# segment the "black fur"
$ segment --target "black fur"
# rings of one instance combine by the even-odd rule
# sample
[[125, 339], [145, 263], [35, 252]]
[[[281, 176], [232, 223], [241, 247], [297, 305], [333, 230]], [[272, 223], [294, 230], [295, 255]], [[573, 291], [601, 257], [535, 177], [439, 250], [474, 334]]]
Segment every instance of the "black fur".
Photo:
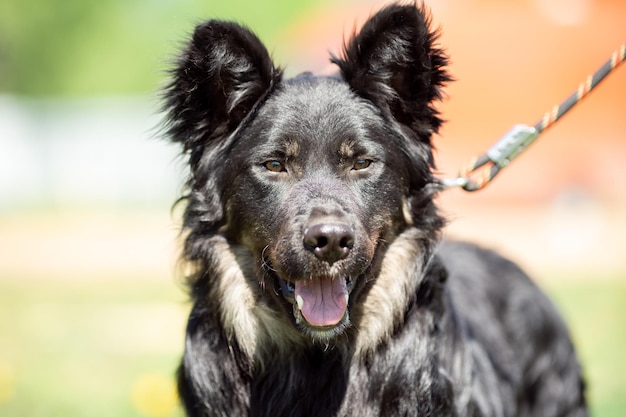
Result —
[[179, 372], [179, 393], [189, 416], [587, 416], [580, 370], [567, 330], [549, 301], [515, 265], [491, 252], [461, 243], [439, 243], [444, 222], [434, 204], [432, 136], [443, 122], [434, 106], [450, 78], [445, 69], [447, 59], [422, 7], [391, 5], [373, 16], [346, 46], [342, 57], [331, 58], [341, 71], [334, 78], [305, 74], [285, 81], [261, 42], [250, 31], [232, 22], [210, 21], [198, 26], [176, 67], [166, 94], [170, 139], [181, 144], [191, 166], [184, 221], [185, 243], [183, 257], [189, 266], [189, 283], [194, 304], [188, 323], [185, 353]]

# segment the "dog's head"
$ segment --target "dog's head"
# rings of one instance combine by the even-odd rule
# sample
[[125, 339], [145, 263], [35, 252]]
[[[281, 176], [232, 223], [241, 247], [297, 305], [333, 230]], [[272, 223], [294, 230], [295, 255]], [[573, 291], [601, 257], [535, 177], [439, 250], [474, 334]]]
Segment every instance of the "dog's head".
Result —
[[[212, 20], [197, 27], [175, 70], [166, 94], [169, 117], [169, 133], [173, 141], [181, 143], [189, 157], [190, 175], [185, 222], [188, 233], [185, 250], [186, 259], [200, 264], [197, 279], [205, 277], [207, 270], [214, 269], [226, 249], [246, 279], [247, 293], [255, 306], [261, 304], [272, 310], [275, 319], [291, 321], [299, 332], [325, 343], [345, 330], [357, 319], [364, 328], [368, 314], [384, 314], [376, 310], [380, 300], [369, 301], [369, 307], [364, 307], [382, 273], [398, 284], [384, 284], [401, 292], [410, 290], [415, 273], [411, 257], [422, 257], [442, 224], [433, 204], [433, 162], [431, 136], [443, 123], [432, 103], [441, 98], [441, 86], [448, 80], [445, 54], [435, 45], [436, 38], [423, 11], [415, 7], [391, 5], [372, 17], [345, 47], [342, 57], [332, 57], [340, 72], [335, 77], [317, 77], [307, 73], [286, 81], [257, 37], [237, 24]], [[388, 288], [390, 298], [409, 296]], [[220, 291], [228, 292], [228, 282], [219, 283]], [[415, 237], [427, 242], [418, 248]]]

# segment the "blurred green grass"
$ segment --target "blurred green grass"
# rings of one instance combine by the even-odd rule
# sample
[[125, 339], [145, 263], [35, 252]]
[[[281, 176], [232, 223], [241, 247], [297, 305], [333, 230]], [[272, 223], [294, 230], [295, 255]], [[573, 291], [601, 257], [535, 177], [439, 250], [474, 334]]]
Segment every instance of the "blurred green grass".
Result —
[[149, 280], [129, 276], [127, 280], [109, 282], [78, 279], [72, 282], [53, 282], [29, 281], [25, 276], [9, 280], [0, 280], [0, 408], [0, 416], [176, 416], [180, 414], [174, 389], [173, 377], [183, 343], [183, 333], [186, 310], [182, 294], [175, 285], [151, 284]]
[[[17, 276], [0, 278], [0, 416], [135, 416], [162, 417], [182, 415], [175, 396], [173, 375], [183, 347], [184, 324], [188, 308], [183, 293], [174, 280], [170, 282], [145, 279], [85, 280], [75, 279], [67, 282], [35, 280]], [[626, 285], [614, 279], [595, 281], [555, 281], [545, 286], [568, 321], [580, 352], [588, 380], [594, 417], [616, 417], [626, 415], [626, 364], [623, 353], [626, 339]]]
[[622, 276], [614, 277], [596, 277], [585, 280], [565, 283], [558, 280], [546, 286], [548, 292], [564, 316], [570, 328], [582, 362], [588, 385], [589, 398], [593, 417], [622, 417], [626, 415], [626, 356], [625, 352], [626, 340], [626, 284]]
[[279, 42], [280, 30], [319, 1], [311, 0], [262, 2], [246, 0], [231, 0], [227, 2], [198, 0], [164, 1], [137, 0], [133, 1], [111, 0], [3, 0], [0, 4], [0, 65], [3, 75], [0, 79], [0, 91], [29, 96], [79, 96], [144, 93], [151, 93], [163, 85], [164, 73], [183, 40], [187, 39], [195, 24], [210, 18], [231, 19], [243, 22], [253, 28], [272, 50]]

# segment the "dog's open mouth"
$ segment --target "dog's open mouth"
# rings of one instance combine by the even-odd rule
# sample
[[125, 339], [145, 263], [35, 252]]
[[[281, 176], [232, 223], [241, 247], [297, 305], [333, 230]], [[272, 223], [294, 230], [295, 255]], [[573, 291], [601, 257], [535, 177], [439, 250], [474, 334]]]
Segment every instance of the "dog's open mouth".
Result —
[[283, 297], [293, 304], [294, 315], [297, 321], [304, 320], [308, 326], [321, 330], [336, 327], [346, 320], [349, 297], [353, 282], [352, 278], [324, 276], [308, 279], [303, 279], [292, 282], [278, 279]]

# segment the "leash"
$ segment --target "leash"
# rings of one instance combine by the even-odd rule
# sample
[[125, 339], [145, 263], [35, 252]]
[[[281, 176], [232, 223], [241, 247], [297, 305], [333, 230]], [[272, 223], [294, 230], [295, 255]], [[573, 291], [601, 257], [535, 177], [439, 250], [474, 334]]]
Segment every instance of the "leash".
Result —
[[483, 154], [471, 160], [465, 169], [461, 171], [457, 178], [443, 179], [439, 186], [439, 191], [455, 187], [460, 187], [466, 191], [477, 191], [489, 184], [500, 171], [507, 166], [545, 131], [585, 97], [608, 75], [624, 62], [626, 54], [626, 44], [622, 44], [596, 72], [588, 76], [585, 81], [581, 83], [576, 91], [560, 104], [555, 106], [548, 112], [533, 126], [520, 124], [516, 125]]

